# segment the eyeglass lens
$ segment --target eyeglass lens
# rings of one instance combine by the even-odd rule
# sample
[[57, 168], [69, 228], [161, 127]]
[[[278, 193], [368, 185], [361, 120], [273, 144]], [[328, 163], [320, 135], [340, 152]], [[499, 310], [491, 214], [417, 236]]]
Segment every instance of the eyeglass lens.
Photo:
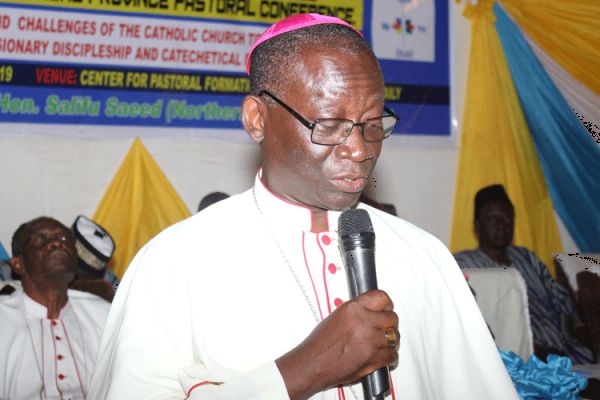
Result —
[[41, 247], [48, 243], [48, 242], [56, 240], [63, 243], [69, 242], [72, 238], [72, 236], [68, 234], [64, 233], [60, 233], [52, 235], [50, 235], [43, 233], [33, 233], [30, 238], [30, 242], [36, 247]]
[[321, 144], [329, 144], [331, 145], [343, 143], [350, 134], [354, 126], [358, 126], [362, 133], [365, 141], [370, 142], [382, 141], [390, 135], [393, 130], [397, 119], [393, 116], [383, 116], [370, 119], [362, 123], [355, 123], [351, 120], [335, 119], [323, 119], [315, 121], [312, 137], [313, 142]]

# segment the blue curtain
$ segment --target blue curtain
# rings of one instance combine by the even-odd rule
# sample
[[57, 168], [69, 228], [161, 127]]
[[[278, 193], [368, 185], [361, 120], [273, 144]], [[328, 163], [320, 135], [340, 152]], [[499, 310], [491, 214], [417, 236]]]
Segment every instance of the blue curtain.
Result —
[[1, 241], [0, 243], [0, 261], [8, 261], [10, 258]]
[[555, 209], [581, 251], [586, 252], [600, 252], [600, 149], [555, 86], [518, 28], [497, 3], [493, 6], [496, 17], [496, 26], [519, 98], [533, 139]]

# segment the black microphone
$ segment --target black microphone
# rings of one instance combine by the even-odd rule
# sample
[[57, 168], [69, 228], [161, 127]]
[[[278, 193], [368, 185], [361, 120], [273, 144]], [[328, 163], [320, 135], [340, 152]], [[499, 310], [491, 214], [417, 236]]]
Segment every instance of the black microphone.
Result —
[[[347, 274], [349, 289], [352, 298], [371, 290], [378, 289], [375, 268], [375, 235], [370, 218], [367, 211], [362, 209], [349, 209], [342, 213], [338, 221], [339, 247]], [[364, 396], [366, 400], [383, 399], [390, 388], [389, 371], [387, 366], [377, 370], [362, 378]]]

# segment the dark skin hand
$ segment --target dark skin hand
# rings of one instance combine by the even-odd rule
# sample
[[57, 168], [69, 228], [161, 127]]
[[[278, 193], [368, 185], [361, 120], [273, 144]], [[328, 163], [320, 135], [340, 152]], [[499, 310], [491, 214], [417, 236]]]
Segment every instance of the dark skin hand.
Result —
[[384, 331], [388, 328], [394, 328], [398, 340], [400, 336], [398, 329], [398, 317], [393, 311], [393, 303], [384, 291], [374, 290], [363, 294], [345, 303], [323, 320], [301, 344], [277, 360], [276, 363], [285, 382], [291, 400], [302, 400], [326, 389], [342, 384], [354, 382], [377, 369], [393, 364], [398, 360], [398, 342], [395, 347], [389, 347]]

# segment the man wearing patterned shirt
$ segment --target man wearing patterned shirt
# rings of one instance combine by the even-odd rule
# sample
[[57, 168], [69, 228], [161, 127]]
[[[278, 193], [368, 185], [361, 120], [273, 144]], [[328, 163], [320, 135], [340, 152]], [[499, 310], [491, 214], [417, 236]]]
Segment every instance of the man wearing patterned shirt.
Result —
[[514, 208], [503, 186], [496, 184], [481, 189], [475, 196], [475, 211], [474, 228], [480, 244], [477, 249], [463, 251], [455, 254], [455, 259], [461, 268], [499, 267], [511, 266], [519, 270], [526, 282], [529, 308], [534, 344], [535, 354], [544, 359], [546, 354], [553, 353], [569, 356], [576, 363], [590, 363], [594, 361], [591, 351], [580, 343], [571, 335], [571, 331], [581, 324], [571, 298], [566, 289], [550, 276], [547, 268], [535, 254], [526, 248], [511, 245], [514, 231]]

